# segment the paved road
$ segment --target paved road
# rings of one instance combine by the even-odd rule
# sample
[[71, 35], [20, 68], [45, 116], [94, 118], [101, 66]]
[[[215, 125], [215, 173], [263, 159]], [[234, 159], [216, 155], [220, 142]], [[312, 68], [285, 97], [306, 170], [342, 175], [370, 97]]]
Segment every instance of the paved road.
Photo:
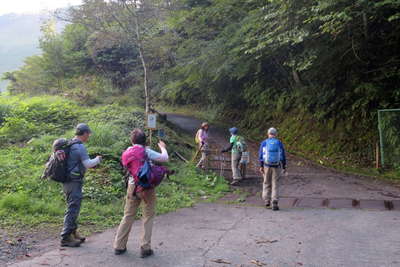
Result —
[[[382, 205], [384, 200], [389, 201], [400, 210], [400, 186], [380, 179], [376, 179], [369, 177], [342, 173], [313, 163], [313, 162], [288, 154], [288, 176], [281, 179], [281, 185], [280, 192], [281, 196], [299, 198], [335, 199], [354, 200], [369, 200], [364, 204], [372, 208], [375, 205]], [[247, 190], [252, 195], [259, 195], [261, 188], [262, 179], [258, 172], [258, 143], [254, 143], [248, 142], [252, 160], [252, 164], [249, 177], [243, 181], [240, 187]], [[192, 134], [196, 131], [200, 124], [199, 120], [187, 116], [172, 114], [168, 114], [168, 120], [179, 126], [183, 129]], [[211, 124], [210, 135], [215, 143], [221, 147], [228, 145], [229, 134], [227, 130], [221, 129]], [[229, 176], [232, 172], [229, 170], [224, 174]], [[375, 204], [372, 200], [382, 202], [379, 204]], [[229, 164], [225, 164], [226, 168], [230, 168]]]
[[[112, 229], [89, 238], [81, 248], [73, 249], [55, 249], [40, 256], [10, 266], [16, 267], [37, 266], [100, 266], [105, 267], [144, 266], [159, 267], [236, 266], [287, 266], [334, 267], [338, 266], [353, 267], [383, 267], [400, 266], [400, 212], [395, 210], [391, 211], [383, 211], [360, 209], [298, 208], [284, 208], [277, 213], [257, 206], [216, 203], [203, 204], [156, 217], [153, 238], [153, 245], [155, 256], [144, 260], [139, 258], [138, 245], [140, 222], [135, 223], [128, 246], [127, 254], [120, 256], [113, 255], [112, 242], [116, 229]], [[182, 117], [180, 125], [192, 129], [198, 122]], [[396, 189], [386, 185], [397, 198]]]
[[[154, 230], [153, 246], [155, 250], [155, 256], [144, 260], [139, 258], [138, 250], [139, 222], [135, 224], [128, 246], [127, 255], [117, 256], [113, 255], [111, 246], [115, 228], [91, 238], [81, 248], [64, 250], [56, 249], [32, 260], [11, 265], [15, 267], [42, 266], [99, 266], [108, 267], [139, 266], [170, 267], [223, 266], [254, 266], [258, 263], [262, 266], [333, 266], [363, 267], [392, 266], [400, 266], [400, 237], [399, 232], [400, 212], [352, 210], [307, 209], [287, 210], [275, 212], [263, 208], [220, 204], [200, 204], [192, 208], [188, 208], [157, 217]], [[219, 259], [227, 263], [216, 263]]]

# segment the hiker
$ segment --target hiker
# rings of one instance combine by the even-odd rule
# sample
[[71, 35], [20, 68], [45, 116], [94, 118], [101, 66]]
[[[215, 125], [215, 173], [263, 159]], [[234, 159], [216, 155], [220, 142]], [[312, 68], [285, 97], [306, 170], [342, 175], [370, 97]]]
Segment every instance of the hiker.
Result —
[[83, 196], [82, 189], [85, 173], [88, 168], [93, 168], [101, 162], [102, 157], [98, 156], [94, 159], [90, 159], [90, 158], [84, 144], [89, 140], [91, 134], [91, 130], [88, 125], [81, 123], [76, 126], [75, 137], [71, 140], [72, 144], [70, 150], [67, 162], [67, 169], [69, 172], [70, 177], [69, 181], [63, 183], [63, 192], [64, 192], [67, 204], [67, 210], [65, 213], [63, 229], [61, 233], [61, 246], [68, 247], [78, 247], [87, 239], [78, 233], [77, 219], [79, 215]]
[[238, 129], [235, 127], [231, 127], [229, 131], [231, 135], [230, 140], [230, 146], [220, 151], [223, 153], [231, 151], [231, 160], [232, 176], [232, 180], [231, 185], [237, 185], [242, 178], [242, 173], [239, 167], [241, 163], [242, 155], [247, 150], [246, 145], [244, 138], [238, 135]]
[[[153, 251], [151, 248], [151, 241], [153, 221], [155, 214], [156, 196], [155, 185], [144, 188], [140, 182], [139, 176], [145, 161], [149, 160], [157, 162], [167, 162], [169, 159], [168, 153], [166, 149], [166, 145], [163, 141], [159, 141], [158, 145], [162, 153], [160, 153], [145, 147], [146, 143], [146, 134], [140, 129], [134, 129], [131, 134], [131, 140], [132, 146], [127, 149], [122, 155], [122, 163], [128, 170], [131, 175], [129, 179], [128, 184], [124, 214], [117, 231], [114, 242], [114, 254], [120, 255], [126, 252], [127, 248], [128, 237], [139, 206], [143, 205], [142, 217], [143, 219], [143, 230], [140, 249], [142, 258], [153, 255]], [[162, 166], [156, 166], [160, 169], [161, 176], [168, 172], [166, 168]]]
[[201, 125], [200, 129], [197, 131], [195, 140], [199, 147], [199, 151], [201, 152], [201, 157], [199, 161], [196, 166], [196, 167], [204, 169], [208, 168], [207, 167], [208, 145], [208, 135], [209, 125], [207, 122], [203, 122]]
[[272, 201], [272, 210], [276, 211], [279, 210], [278, 202], [279, 198], [278, 194], [279, 188], [279, 182], [281, 174], [286, 172], [286, 161], [285, 150], [283, 145], [281, 141], [277, 139], [277, 130], [274, 128], [270, 128], [268, 131], [268, 138], [262, 142], [259, 151], [260, 171], [263, 175], [263, 188], [262, 197], [265, 202], [265, 206], [268, 208], [271, 207], [271, 199]]

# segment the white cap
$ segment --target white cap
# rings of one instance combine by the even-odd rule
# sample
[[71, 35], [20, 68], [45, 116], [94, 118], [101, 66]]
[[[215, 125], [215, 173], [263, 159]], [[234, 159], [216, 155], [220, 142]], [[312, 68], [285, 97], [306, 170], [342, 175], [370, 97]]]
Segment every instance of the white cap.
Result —
[[271, 135], [275, 135], [276, 137], [277, 133], [277, 129], [272, 127], [270, 129], [269, 127], [268, 134]]

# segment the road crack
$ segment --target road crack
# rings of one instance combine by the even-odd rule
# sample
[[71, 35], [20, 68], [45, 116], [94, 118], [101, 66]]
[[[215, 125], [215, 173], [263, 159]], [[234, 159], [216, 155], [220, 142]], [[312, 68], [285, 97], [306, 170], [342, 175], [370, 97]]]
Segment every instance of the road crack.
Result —
[[202, 254], [202, 257], [204, 257], [204, 260], [203, 267], [206, 267], [207, 259], [206, 255], [210, 252], [213, 248], [218, 247], [222, 240], [228, 233], [236, 228], [244, 219], [248, 217], [247, 214], [247, 208], [244, 208], [244, 212], [243, 216], [239, 217], [231, 226], [223, 231], [223, 232], [214, 243], [207, 248]]

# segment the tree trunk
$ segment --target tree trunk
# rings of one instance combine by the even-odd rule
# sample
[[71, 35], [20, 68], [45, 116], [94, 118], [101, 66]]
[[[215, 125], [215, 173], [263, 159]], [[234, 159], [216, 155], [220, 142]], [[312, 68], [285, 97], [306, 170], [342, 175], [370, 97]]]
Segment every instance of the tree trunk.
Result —
[[138, 5], [136, 0], [134, 1], [135, 7], [135, 28], [136, 36], [137, 40], [137, 44], [139, 52], [139, 56], [142, 64], [144, 75], [144, 80], [145, 102], [145, 108], [146, 114], [149, 113], [150, 107], [150, 94], [148, 86], [148, 78], [146, 61], [145, 61], [143, 49], [142, 45], [140, 32], [138, 15], [137, 11]]

